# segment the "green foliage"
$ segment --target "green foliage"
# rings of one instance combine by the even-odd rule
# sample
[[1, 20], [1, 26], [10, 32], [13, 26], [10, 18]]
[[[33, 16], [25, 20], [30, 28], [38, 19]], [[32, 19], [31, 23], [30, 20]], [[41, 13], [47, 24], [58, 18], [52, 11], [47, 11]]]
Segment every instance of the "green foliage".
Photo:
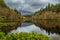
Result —
[[48, 6], [44, 9], [47, 10], [55, 12], [60, 12], [60, 4], [52, 5], [54, 4], [48, 4]]
[[19, 10], [15, 9], [14, 10], [15, 12], [21, 15], [21, 13], [17, 11]]
[[56, 18], [57, 21], [60, 22], [60, 18]]
[[24, 15], [24, 17], [32, 17], [32, 13], [31, 15]]
[[19, 33], [14, 33], [16, 34], [13, 33], [5, 35], [3, 35], [5, 34], [0, 32], [0, 39], [3, 40], [50, 40], [49, 37], [45, 36], [46, 35], [39, 34], [34, 32], [30, 33], [23, 32]]
[[0, 0], [0, 6], [3, 7], [7, 8], [9, 7], [5, 4], [4, 0]]
[[2, 19], [4, 18], [0, 17], [0, 22], [4, 20]]
[[0, 38], [1, 40], [5, 38], [5, 33], [1, 32], [0, 33]]
[[35, 12], [35, 14], [34, 15], [38, 13], [40, 13], [40, 14], [45, 11], [47, 11], [58, 12], [56, 13], [60, 12], [60, 4], [52, 5], [54, 4], [47, 4], [49, 5], [45, 7], [47, 8], [41, 8], [39, 11]]

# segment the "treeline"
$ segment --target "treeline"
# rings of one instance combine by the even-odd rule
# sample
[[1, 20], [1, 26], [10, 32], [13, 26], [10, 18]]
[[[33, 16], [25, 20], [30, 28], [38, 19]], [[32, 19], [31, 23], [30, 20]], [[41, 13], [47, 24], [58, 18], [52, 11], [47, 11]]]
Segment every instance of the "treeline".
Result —
[[20, 13], [17, 9], [14, 9], [14, 10], [16, 13], [21, 15], [21, 11]]
[[49, 5], [45, 7], [47, 8], [43, 9], [46, 10], [54, 12], [60, 12], [60, 4], [52, 5], [54, 4], [47, 4]]
[[4, 1], [5, 0], [0, 0], [0, 7], [9, 8]]
[[38, 11], [34, 13], [36, 14], [37, 13], [41, 13], [45, 11], [49, 11], [56, 12], [56, 13], [60, 12], [60, 4], [54, 4], [56, 5], [52, 4], [47, 4], [49, 5], [44, 8], [42, 8]]
[[22, 15], [25, 17], [31, 17], [35, 14], [31, 14], [29, 15]]

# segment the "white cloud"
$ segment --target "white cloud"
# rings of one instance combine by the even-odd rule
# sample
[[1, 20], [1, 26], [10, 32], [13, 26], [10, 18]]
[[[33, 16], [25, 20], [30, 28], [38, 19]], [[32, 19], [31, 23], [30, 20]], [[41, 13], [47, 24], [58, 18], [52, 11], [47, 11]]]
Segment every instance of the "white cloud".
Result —
[[25, 3], [25, 0], [17, 0], [20, 1], [18, 2]]
[[42, 2], [49, 2], [51, 0], [39, 0]]
[[5, 0], [8, 2], [13, 2], [14, 3], [18, 1], [19, 0]]
[[27, 11], [27, 10], [32, 12], [36, 11], [41, 8], [47, 5], [48, 3], [55, 4], [60, 2], [60, 0], [6, 0], [6, 3], [10, 6], [8, 7], [14, 8], [18, 8], [16, 9], [21, 10], [22, 9]]
[[11, 2], [15, 3], [19, 0], [10, 0]]

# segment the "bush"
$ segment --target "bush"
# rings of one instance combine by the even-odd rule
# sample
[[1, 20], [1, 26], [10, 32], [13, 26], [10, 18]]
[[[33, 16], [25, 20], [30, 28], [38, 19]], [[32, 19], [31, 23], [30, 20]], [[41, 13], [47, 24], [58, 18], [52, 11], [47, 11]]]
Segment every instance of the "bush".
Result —
[[[41, 34], [35, 33], [35, 32], [32, 32], [32, 33], [26, 33], [26, 32], [16, 33], [14, 34], [15, 33], [7, 34], [7, 35], [4, 35], [5, 34], [0, 32], [0, 37], [1, 37], [1, 40], [49, 40], [49, 37], [46, 36]], [[3, 36], [2, 36], [3, 35]]]

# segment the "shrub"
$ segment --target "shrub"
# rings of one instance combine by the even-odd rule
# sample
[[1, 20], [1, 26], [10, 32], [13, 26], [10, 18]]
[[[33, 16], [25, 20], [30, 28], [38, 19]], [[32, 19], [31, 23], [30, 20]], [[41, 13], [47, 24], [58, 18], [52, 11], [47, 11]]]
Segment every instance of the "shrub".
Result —
[[1, 40], [3, 39], [4, 40], [49, 40], [49, 37], [44, 35], [33, 32], [31, 33], [22, 32], [18, 33], [12, 33], [5, 35], [3, 35], [5, 34], [0, 32], [0, 34]]

